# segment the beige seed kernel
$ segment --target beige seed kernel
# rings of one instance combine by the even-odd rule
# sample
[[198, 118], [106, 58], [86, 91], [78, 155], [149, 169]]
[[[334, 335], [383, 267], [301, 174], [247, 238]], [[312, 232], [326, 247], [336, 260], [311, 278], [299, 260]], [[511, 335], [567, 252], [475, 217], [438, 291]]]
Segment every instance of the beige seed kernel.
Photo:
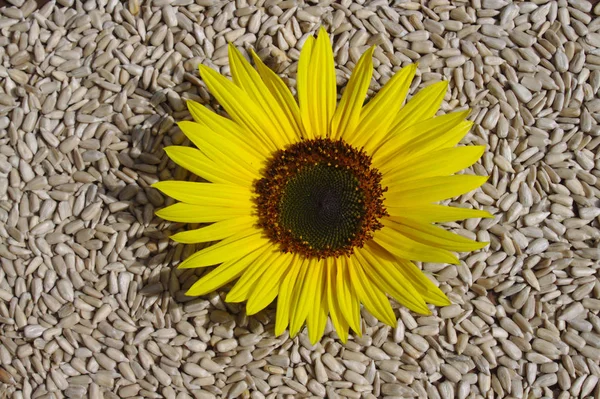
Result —
[[[600, 59], [597, 54], [599, 7], [582, 0], [517, 5], [503, 0], [489, 0], [460, 4], [377, 3], [237, 2], [169, 0], [115, 2], [66, 0], [38, 7], [34, 0], [12, 0], [0, 10], [0, 28], [11, 33], [0, 38], [0, 132], [0, 299], [0, 337], [0, 390], [9, 396], [33, 397], [43, 391], [73, 397], [99, 398], [109, 390], [119, 397], [261, 397], [274, 392], [282, 396], [407, 397], [529, 396], [590, 397], [598, 383], [598, 312], [600, 305], [595, 280], [600, 253], [594, 244], [598, 236], [598, 130]], [[484, 157], [464, 173], [492, 176], [481, 190], [448, 200], [450, 205], [489, 210], [496, 218], [450, 222], [443, 227], [491, 245], [474, 253], [458, 253], [461, 265], [419, 264], [454, 304], [433, 309], [429, 318], [393, 306], [398, 321], [392, 332], [364, 311], [361, 338], [353, 333], [344, 345], [327, 325], [325, 338], [313, 348], [302, 331], [299, 338], [273, 337], [276, 304], [255, 316], [246, 316], [243, 304], [224, 304], [225, 289], [199, 299], [183, 295], [204, 271], [172, 268], [197, 248], [173, 244], [166, 237], [186, 227], [160, 221], [153, 212], [166, 204], [166, 198], [148, 186], [157, 180], [188, 179], [183, 170], [168, 161], [162, 148], [186, 140], [174, 123], [191, 118], [184, 104], [189, 99], [217, 107], [196, 71], [201, 62], [231, 77], [226, 44], [230, 41], [243, 50], [254, 49], [294, 90], [299, 52], [307, 37], [323, 24], [332, 34], [336, 64], [336, 84], [343, 90], [359, 57], [368, 46], [375, 45], [374, 74], [366, 99], [371, 100], [395, 70], [417, 60], [420, 66], [407, 98], [419, 89], [442, 79], [449, 82], [439, 114], [470, 108], [475, 126], [460, 144], [486, 146]]]

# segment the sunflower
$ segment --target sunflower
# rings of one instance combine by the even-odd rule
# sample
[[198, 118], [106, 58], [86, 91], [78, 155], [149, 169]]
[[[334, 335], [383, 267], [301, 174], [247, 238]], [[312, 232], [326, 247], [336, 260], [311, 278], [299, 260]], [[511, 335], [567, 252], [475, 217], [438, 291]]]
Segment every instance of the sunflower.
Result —
[[280, 336], [289, 326], [290, 336], [295, 336], [306, 322], [310, 340], [314, 343], [321, 339], [329, 316], [340, 339], [345, 343], [350, 328], [360, 335], [360, 304], [384, 323], [395, 326], [396, 318], [386, 294], [416, 313], [431, 314], [427, 304], [442, 306], [451, 304], [446, 295], [411, 261], [459, 263], [453, 252], [474, 251], [487, 245], [451, 233], [433, 224], [437, 223], [492, 216], [483, 210], [449, 207], [434, 203], [468, 192], [482, 185], [488, 177], [454, 174], [478, 161], [485, 149], [481, 146], [455, 147], [471, 128], [467, 110], [435, 117], [448, 87], [445, 81], [424, 88], [402, 107], [418, 66], [409, 64], [393, 76], [372, 100], [364, 104], [373, 71], [373, 47], [366, 51], [357, 63], [338, 104], [333, 51], [327, 33], [322, 27], [316, 39], [310, 35], [302, 47], [297, 72], [297, 103], [286, 84], [252, 52], [256, 70], [233, 45], [229, 45], [229, 60], [233, 82], [206, 66], [199, 66], [203, 81], [231, 118], [226, 118], [191, 100], [186, 103], [195, 122], [183, 121], [177, 125], [196, 147], [171, 146], [164, 149], [173, 162], [202, 178], [207, 182], [161, 181], [152, 186], [178, 201], [155, 214], [168, 221], [209, 225], [176, 234], [170, 238], [181, 243], [217, 242], [196, 252], [178, 266], [185, 269], [219, 265], [197, 281], [186, 294], [194, 297], [207, 294], [237, 279], [225, 300], [229, 302], [246, 302], [247, 314], [258, 313], [277, 298], [275, 334]]

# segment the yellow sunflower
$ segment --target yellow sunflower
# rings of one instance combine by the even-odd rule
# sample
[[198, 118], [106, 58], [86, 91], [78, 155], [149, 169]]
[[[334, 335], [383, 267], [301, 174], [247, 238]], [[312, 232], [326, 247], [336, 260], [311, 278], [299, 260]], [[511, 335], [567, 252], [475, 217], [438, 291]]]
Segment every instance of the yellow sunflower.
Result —
[[190, 100], [187, 104], [195, 122], [179, 122], [180, 129], [198, 149], [184, 146], [170, 146], [164, 150], [174, 162], [208, 182], [163, 181], [152, 185], [179, 202], [158, 211], [157, 216], [170, 221], [210, 225], [171, 236], [180, 243], [218, 242], [193, 254], [178, 267], [183, 268], [218, 267], [202, 276], [186, 293], [191, 296], [204, 295], [238, 279], [225, 298], [229, 302], [245, 302], [248, 315], [261, 311], [277, 297], [275, 334], [281, 334], [289, 327], [291, 337], [297, 334], [306, 321], [310, 340], [314, 343], [322, 337], [329, 315], [340, 339], [345, 343], [350, 328], [360, 335], [360, 304], [381, 321], [394, 327], [396, 319], [386, 293], [415, 313], [430, 314], [427, 303], [439, 306], [451, 304], [447, 297], [412, 261], [459, 263], [453, 252], [475, 251], [487, 245], [445, 231], [433, 223], [492, 216], [483, 210], [450, 207], [433, 204], [465, 193], [482, 185], [488, 177], [454, 174], [476, 162], [484, 152], [483, 146], [455, 147], [471, 128], [467, 110], [435, 117], [447, 89], [447, 82], [433, 84], [420, 91], [402, 107], [417, 67], [410, 64], [392, 77], [374, 98], [364, 105], [373, 70], [373, 47], [359, 59], [338, 105], [333, 51], [326, 31], [321, 29], [317, 38], [309, 37], [301, 50], [297, 74], [297, 103], [286, 84], [252, 52], [257, 70], [230, 44], [229, 59], [233, 82], [206, 66], [200, 66], [201, 77], [231, 119], [225, 118]]

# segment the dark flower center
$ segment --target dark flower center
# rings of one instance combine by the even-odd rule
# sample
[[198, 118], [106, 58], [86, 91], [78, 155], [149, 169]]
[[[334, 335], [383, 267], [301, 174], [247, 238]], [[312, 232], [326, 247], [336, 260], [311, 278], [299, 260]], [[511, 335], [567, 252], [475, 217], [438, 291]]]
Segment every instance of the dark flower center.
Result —
[[383, 205], [383, 189], [381, 185], [381, 172], [371, 167], [371, 159], [363, 150], [357, 150], [340, 140], [319, 139], [300, 142], [274, 154], [260, 180], [255, 183], [256, 200], [259, 223], [270, 239], [280, 245], [283, 251], [303, 254], [307, 257], [326, 257], [352, 253], [355, 247], [361, 247], [365, 241], [372, 237], [372, 233], [382, 227], [379, 219], [387, 214]]

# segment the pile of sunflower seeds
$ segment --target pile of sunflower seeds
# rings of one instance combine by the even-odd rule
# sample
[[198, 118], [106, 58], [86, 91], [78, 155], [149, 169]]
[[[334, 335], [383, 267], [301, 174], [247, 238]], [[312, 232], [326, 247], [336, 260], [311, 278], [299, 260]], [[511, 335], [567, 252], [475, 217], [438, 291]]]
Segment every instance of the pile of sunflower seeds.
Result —
[[[540, 0], [514, 3], [508, 0], [449, 1], [317, 0], [53, 0], [38, 6], [35, 0], [10, 0], [0, 12], [0, 398], [267, 398], [282, 397], [375, 398], [600, 397], [600, 207], [600, 7], [585, 0]], [[461, 265], [422, 264], [423, 269], [435, 276], [454, 304], [423, 318], [396, 305], [397, 325], [390, 329], [363, 311], [363, 335], [341, 345], [329, 324], [323, 341], [312, 347], [305, 335], [273, 337], [274, 307], [248, 318], [241, 305], [225, 304], [222, 291], [200, 298], [186, 298], [183, 293], [203, 272], [173, 267], [197, 248], [173, 244], [167, 237], [184, 226], [158, 221], [153, 212], [170, 202], [148, 186], [157, 180], [190, 177], [167, 160], [162, 147], [186, 142], [174, 122], [189, 118], [185, 99], [216, 105], [196, 73], [201, 62], [228, 74], [227, 43], [253, 49], [293, 86], [300, 47], [322, 24], [332, 33], [339, 83], [342, 87], [359, 56], [371, 45], [377, 45], [371, 97], [399, 67], [419, 60], [419, 72], [412, 89], [443, 79], [451, 81], [442, 112], [471, 107], [476, 126], [463, 143], [487, 145], [488, 151], [472, 171], [491, 178], [481, 189], [455, 200], [492, 211], [497, 218], [446, 225], [460, 234], [491, 243], [482, 251], [461, 256]]]

